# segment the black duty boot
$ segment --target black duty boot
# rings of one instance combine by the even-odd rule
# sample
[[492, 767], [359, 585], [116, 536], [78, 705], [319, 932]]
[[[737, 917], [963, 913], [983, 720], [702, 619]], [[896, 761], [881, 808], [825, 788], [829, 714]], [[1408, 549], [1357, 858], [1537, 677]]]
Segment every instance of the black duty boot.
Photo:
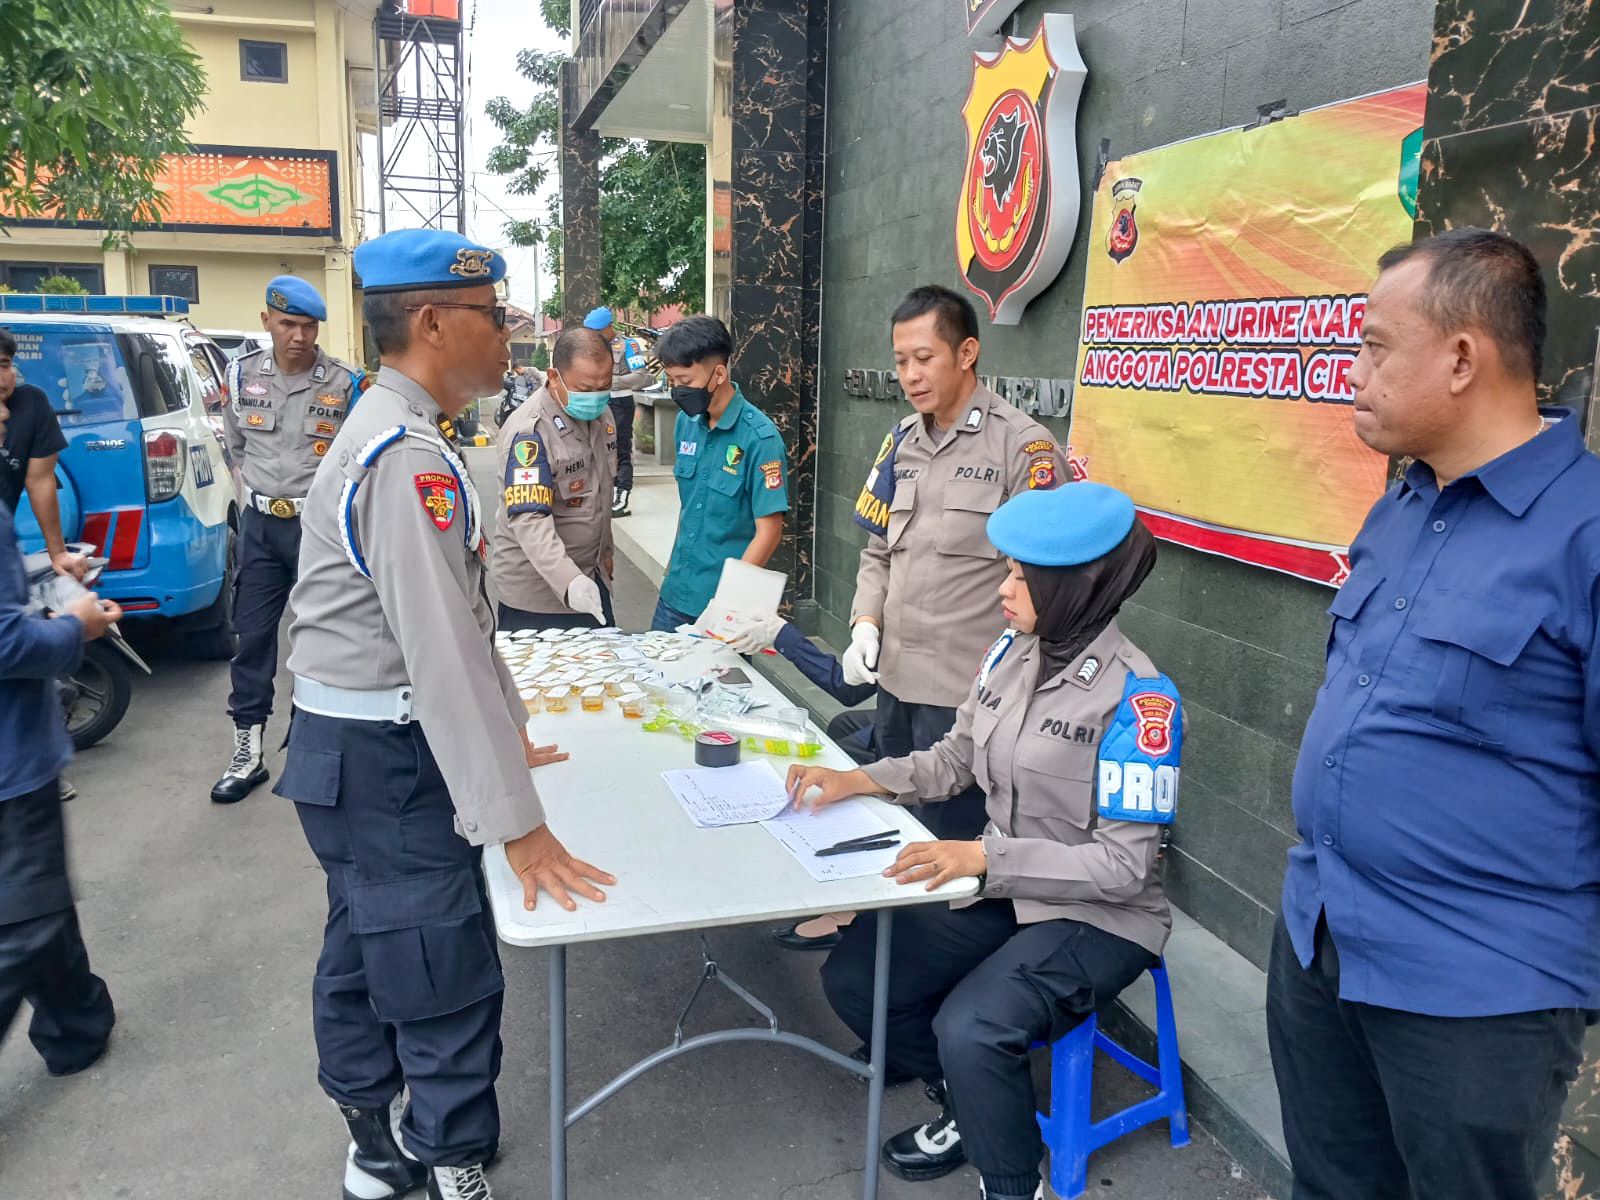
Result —
[[398, 1143], [390, 1107], [361, 1109], [339, 1105], [341, 1115], [345, 1118], [352, 1140], [348, 1150], [342, 1200], [386, 1200], [411, 1193], [427, 1183], [427, 1169], [402, 1151]]
[[929, 1099], [940, 1106], [941, 1112], [935, 1120], [907, 1130], [889, 1139], [882, 1148], [881, 1160], [891, 1173], [903, 1179], [914, 1182], [932, 1180], [948, 1174], [965, 1164], [966, 1157], [956, 1123], [955, 1115], [943, 1084], [931, 1084], [926, 1091]]
[[229, 766], [210, 792], [212, 802], [222, 804], [231, 804], [242, 800], [255, 788], [269, 779], [269, 773], [264, 763], [263, 740], [265, 726], [259, 725], [237, 726], [234, 731], [234, 751]]
[[449, 1167], [437, 1166], [430, 1168], [428, 1179], [428, 1200], [493, 1200], [492, 1191], [480, 1165], [463, 1167]]
[[614, 518], [625, 516], [629, 514], [629, 507], [631, 496], [631, 489], [614, 488], [612, 514]]

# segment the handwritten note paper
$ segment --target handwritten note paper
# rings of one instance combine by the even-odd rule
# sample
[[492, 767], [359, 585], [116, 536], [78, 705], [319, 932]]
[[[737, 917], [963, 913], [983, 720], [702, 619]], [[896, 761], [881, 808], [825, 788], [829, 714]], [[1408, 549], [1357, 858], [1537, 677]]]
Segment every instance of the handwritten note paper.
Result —
[[763, 821], [762, 826], [788, 849], [815, 880], [824, 881], [854, 878], [880, 873], [895, 861], [902, 846], [873, 851], [862, 851], [818, 858], [816, 852], [844, 841], [874, 834], [892, 835], [893, 827], [862, 801], [851, 799], [814, 811], [801, 811], [788, 807], [774, 819]]
[[728, 767], [667, 770], [662, 776], [694, 824], [701, 828], [760, 822], [774, 817], [787, 807], [788, 799], [783, 781], [767, 761], [760, 760]]

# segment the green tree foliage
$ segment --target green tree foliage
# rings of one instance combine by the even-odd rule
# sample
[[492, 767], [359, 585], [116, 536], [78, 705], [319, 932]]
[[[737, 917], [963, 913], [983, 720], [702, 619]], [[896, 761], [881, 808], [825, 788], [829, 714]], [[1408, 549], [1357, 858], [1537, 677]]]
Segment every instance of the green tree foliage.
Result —
[[[619, 139], [601, 139], [601, 180], [602, 289], [607, 302], [652, 310], [674, 304], [700, 308], [705, 292], [705, 152], [703, 146]], [[559, 80], [567, 55], [524, 50], [517, 53], [518, 72], [536, 86], [533, 101], [522, 110], [503, 97], [490, 101], [485, 110], [505, 138], [488, 159], [489, 170], [510, 177], [508, 189], [513, 195], [534, 197], [556, 171], [560, 129]], [[559, 197], [551, 197], [544, 220], [510, 220], [503, 231], [514, 245], [544, 245], [559, 282], [561, 253]], [[563, 35], [569, 32], [570, 9], [565, 0], [539, 0], [545, 22]], [[559, 283], [544, 312], [559, 319], [564, 313]]]
[[186, 150], [185, 124], [199, 110], [206, 80], [197, 57], [188, 47], [166, 3], [155, 0], [0, 0], [0, 207], [19, 217], [49, 216], [93, 223], [124, 237], [136, 223], [159, 219], [157, 179], [163, 155]]
[[534, 347], [531, 356], [531, 366], [540, 371], [546, 371], [550, 365], [550, 351], [544, 342], [537, 342]]
[[42, 277], [38, 285], [37, 291], [41, 294], [66, 295], [85, 295], [89, 292], [80, 282], [68, 276], [59, 274]]

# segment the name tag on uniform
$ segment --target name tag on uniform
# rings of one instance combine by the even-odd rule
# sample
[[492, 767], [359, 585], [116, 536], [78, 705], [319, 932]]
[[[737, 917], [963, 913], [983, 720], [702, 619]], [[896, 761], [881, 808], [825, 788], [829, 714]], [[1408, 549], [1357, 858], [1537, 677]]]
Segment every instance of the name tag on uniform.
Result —
[[680, 456], [691, 457], [697, 454], [698, 448], [698, 443], [694, 441], [686, 441], [680, 443], [678, 451]]

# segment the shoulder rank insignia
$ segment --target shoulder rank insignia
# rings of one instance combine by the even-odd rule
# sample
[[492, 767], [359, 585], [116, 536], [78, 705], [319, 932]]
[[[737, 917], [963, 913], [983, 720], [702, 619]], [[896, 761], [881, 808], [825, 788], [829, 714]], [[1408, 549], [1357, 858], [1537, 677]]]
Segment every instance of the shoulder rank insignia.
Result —
[[448, 530], [453, 519], [457, 502], [456, 482], [453, 476], [440, 472], [429, 472], [414, 475], [414, 480], [422, 505], [440, 531]]

